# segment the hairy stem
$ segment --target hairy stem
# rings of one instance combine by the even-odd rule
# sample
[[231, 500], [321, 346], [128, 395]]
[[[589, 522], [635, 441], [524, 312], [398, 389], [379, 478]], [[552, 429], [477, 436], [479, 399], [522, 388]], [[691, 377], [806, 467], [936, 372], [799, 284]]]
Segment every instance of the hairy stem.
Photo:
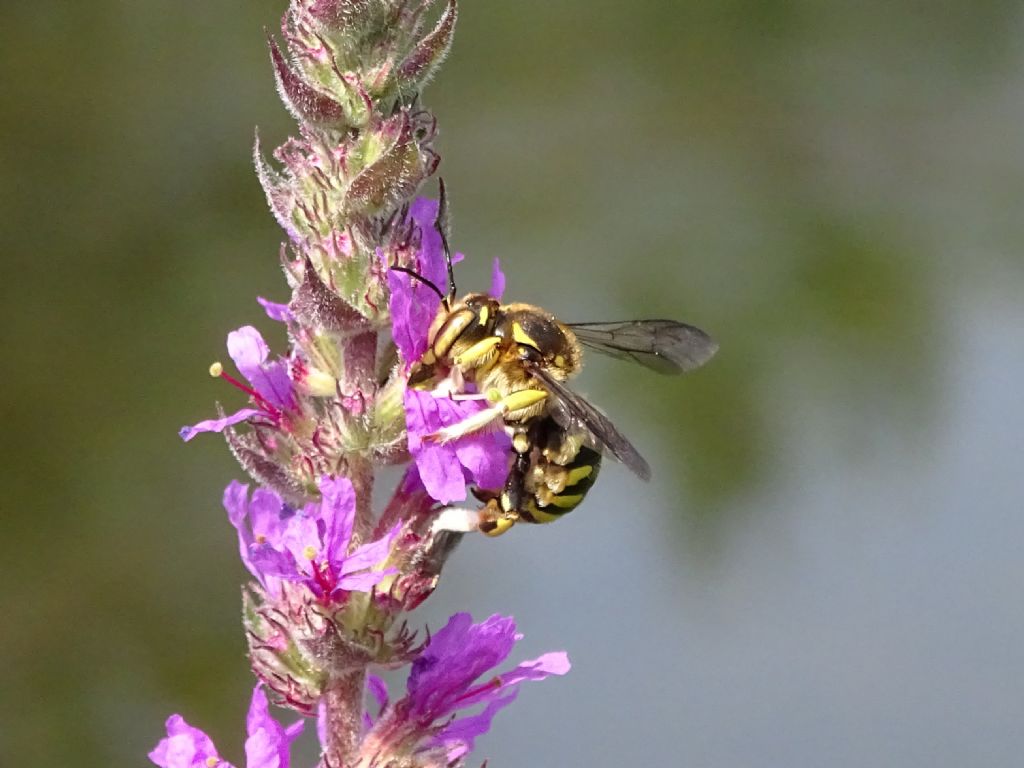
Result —
[[352, 455], [347, 458], [346, 476], [351, 480], [356, 498], [356, 515], [351, 547], [355, 547], [370, 540], [374, 527], [374, 516], [372, 506], [372, 495], [375, 477], [373, 464], [369, 459], [358, 455]]
[[365, 669], [359, 669], [334, 678], [324, 693], [321, 702], [325, 741], [322, 761], [324, 768], [347, 768], [354, 765], [358, 754], [362, 728], [363, 703], [366, 675]]

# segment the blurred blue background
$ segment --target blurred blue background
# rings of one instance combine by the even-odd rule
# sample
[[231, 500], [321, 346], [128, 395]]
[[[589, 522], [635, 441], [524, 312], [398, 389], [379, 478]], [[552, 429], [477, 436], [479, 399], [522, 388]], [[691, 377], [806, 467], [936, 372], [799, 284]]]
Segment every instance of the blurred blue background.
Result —
[[[414, 617], [436, 629], [454, 609], [515, 614], [525, 635], [519, 658], [564, 647], [575, 661], [570, 676], [528, 687], [477, 751], [494, 765], [865, 766], [1002, 766], [1019, 763], [1024, 746], [1024, 484], [1021, 467], [1024, 426], [1024, 145], [1024, 7], [992, 0], [636, 2], [465, 3], [451, 59], [425, 96], [441, 123], [439, 149], [452, 198], [461, 288], [485, 287], [491, 256], [503, 258], [509, 292], [575, 320], [671, 315], [709, 329], [722, 343], [718, 359], [694, 376], [673, 380], [593, 359], [579, 384], [651, 458], [656, 477], [648, 486], [611, 464], [585, 506], [557, 525], [463, 542], [437, 594]], [[252, 321], [273, 335], [254, 296], [285, 299], [276, 231], [249, 164], [253, 126], [273, 145], [293, 129], [274, 92], [262, 27], [275, 28], [285, 1], [12, 2], [0, 7], [0, 188], [4, 362], [0, 646], [0, 760], [6, 765], [141, 765], [172, 711], [211, 732], [226, 757], [242, 762], [243, 719], [251, 683], [239, 621], [240, 563], [218, 498], [238, 469], [217, 438], [182, 445], [175, 430], [206, 415], [225, 391], [205, 374], [229, 330]]]

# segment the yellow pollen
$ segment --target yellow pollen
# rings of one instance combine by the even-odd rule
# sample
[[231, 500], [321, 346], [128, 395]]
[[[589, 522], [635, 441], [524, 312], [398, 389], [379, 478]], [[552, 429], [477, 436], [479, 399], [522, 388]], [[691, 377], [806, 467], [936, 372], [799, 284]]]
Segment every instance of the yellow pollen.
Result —
[[219, 762], [219, 758], [211, 756], [206, 759], [206, 765], [210, 768], [215, 768]]
[[306, 558], [311, 561], [315, 559], [317, 552], [315, 548], [311, 545], [304, 548], [303, 553]]
[[502, 393], [496, 388], [491, 388], [487, 390], [486, 395], [487, 401], [493, 404], [499, 402], [502, 398]]
[[209, 370], [209, 375], [212, 377], [217, 378], [221, 376], [223, 372], [223, 366], [218, 360], [210, 365]]
[[258, 534], [255, 538], [256, 543], [261, 544], [265, 543], [266, 541], [266, 536], [262, 534]]

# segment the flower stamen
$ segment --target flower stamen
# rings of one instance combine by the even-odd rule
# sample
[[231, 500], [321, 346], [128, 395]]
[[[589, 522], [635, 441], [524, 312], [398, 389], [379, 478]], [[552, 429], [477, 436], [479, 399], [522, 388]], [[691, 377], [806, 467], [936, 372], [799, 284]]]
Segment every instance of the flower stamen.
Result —
[[473, 698], [490, 689], [500, 689], [503, 684], [500, 676], [495, 676], [486, 682], [468, 690], [462, 695], [454, 700], [456, 704], [468, 699]]
[[275, 406], [270, 403], [254, 389], [244, 384], [229, 374], [224, 371], [223, 366], [219, 361], [215, 361], [209, 368], [209, 373], [212, 378], [220, 378], [248, 395], [262, 408], [276, 419], [281, 417], [281, 411]]

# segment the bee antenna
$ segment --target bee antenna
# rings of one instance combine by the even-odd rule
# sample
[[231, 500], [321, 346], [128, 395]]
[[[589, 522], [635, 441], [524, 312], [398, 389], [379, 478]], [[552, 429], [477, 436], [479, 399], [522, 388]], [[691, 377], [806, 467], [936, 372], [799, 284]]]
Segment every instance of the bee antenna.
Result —
[[448, 240], [449, 222], [449, 209], [446, 188], [443, 178], [439, 178], [439, 200], [438, 213], [435, 222], [435, 227], [440, 235], [444, 250], [448, 281], [448, 295], [446, 303], [449, 307], [454, 301], [457, 291], [455, 282], [452, 258]]
[[389, 267], [391, 271], [404, 273], [424, 284], [439, 296], [442, 302], [446, 302], [446, 297], [436, 285], [432, 281], [410, 268], [398, 266]]

